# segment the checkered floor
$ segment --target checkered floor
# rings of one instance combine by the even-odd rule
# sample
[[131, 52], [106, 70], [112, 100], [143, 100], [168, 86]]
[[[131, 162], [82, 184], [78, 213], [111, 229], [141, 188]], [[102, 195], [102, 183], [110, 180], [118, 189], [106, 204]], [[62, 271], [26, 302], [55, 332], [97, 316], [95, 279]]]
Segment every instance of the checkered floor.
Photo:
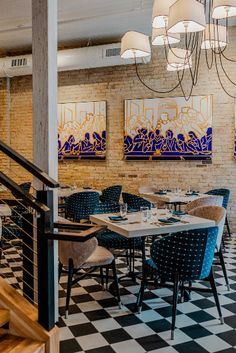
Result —
[[[79, 285], [73, 287], [70, 305], [70, 314], [68, 319], [64, 319], [66, 276], [61, 278], [59, 295], [60, 317], [58, 325], [60, 327], [61, 353], [142, 353], [146, 352], [157, 353], [195, 353], [216, 352], [227, 353], [236, 352], [236, 234], [226, 243], [226, 251], [224, 255], [226, 261], [231, 290], [227, 291], [220, 267], [215, 267], [215, 274], [220, 300], [225, 321], [224, 326], [219, 323], [218, 316], [213, 297], [208, 294], [193, 293], [191, 302], [178, 304], [177, 320], [176, 324], [177, 328], [174, 341], [170, 339], [171, 305], [172, 291], [167, 289], [150, 290], [146, 291], [142, 314], [133, 313], [134, 306], [139, 288], [139, 283], [127, 282], [122, 282], [121, 287], [122, 301], [124, 305], [122, 309], [118, 308], [116, 300], [108, 291], [104, 291], [96, 279], [82, 280]], [[19, 287], [21, 275], [18, 264], [15, 260], [19, 260], [17, 251], [12, 249], [5, 252], [5, 261], [10, 261], [11, 270], [6, 271], [6, 275], [13, 283]], [[124, 261], [118, 261], [119, 274], [125, 273], [127, 269]], [[136, 262], [138, 269], [141, 263]], [[202, 283], [198, 285], [206, 285]]]

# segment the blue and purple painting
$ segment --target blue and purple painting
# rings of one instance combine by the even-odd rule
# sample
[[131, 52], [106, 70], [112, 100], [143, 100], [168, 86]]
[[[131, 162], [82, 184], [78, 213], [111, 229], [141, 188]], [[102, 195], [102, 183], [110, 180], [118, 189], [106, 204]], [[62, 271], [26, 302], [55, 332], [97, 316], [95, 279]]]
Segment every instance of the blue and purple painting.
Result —
[[125, 160], [210, 160], [212, 157], [212, 96], [192, 96], [188, 102], [182, 97], [170, 98], [138, 99], [125, 101], [125, 125], [124, 148]]
[[98, 102], [87, 102], [65, 103], [58, 104], [58, 156], [59, 160], [70, 159], [97, 159], [102, 160], [106, 158], [106, 101], [100, 101]]

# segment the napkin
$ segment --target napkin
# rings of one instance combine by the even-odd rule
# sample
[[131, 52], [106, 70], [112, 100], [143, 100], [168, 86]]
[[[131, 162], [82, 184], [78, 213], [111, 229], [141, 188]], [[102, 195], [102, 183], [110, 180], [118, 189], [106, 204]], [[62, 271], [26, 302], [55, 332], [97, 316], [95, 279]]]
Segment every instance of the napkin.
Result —
[[124, 221], [129, 220], [127, 218], [120, 216], [109, 216], [109, 219], [112, 221]]
[[176, 218], [172, 217], [168, 217], [170, 218], [162, 219], [158, 219], [158, 221], [162, 223], [167, 223], [169, 224], [172, 223], [170, 224], [180, 222], [180, 220]]

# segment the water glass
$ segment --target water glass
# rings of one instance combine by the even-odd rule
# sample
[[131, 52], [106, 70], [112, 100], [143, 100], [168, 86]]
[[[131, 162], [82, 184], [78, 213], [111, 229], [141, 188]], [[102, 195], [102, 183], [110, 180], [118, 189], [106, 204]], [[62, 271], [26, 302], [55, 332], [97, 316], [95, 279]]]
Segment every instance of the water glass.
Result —
[[151, 206], [151, 215], [153, 219], [154, 221], [157, 215], [157, 212], [158, 208], [156, 203], [152, 203]]
[[120, 207], [120, 213], [121, 217], [125, 217], [127, 214], [127, 203], [123, 203], [125, 204], [121, 204]]
[[141, 221], [145, 223], [149, 221], [148, 220], [150, 216], [150, 212], [149, 207], [143, 206], [140, 207], [141, 215]]

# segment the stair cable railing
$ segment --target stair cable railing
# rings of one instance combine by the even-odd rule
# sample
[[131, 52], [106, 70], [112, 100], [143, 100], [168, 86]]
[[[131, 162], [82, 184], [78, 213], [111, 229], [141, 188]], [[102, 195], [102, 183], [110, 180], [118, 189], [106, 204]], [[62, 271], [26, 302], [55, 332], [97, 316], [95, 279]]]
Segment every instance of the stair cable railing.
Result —
[[[52, 189], [58, 188], [59, 184], [31, 162], [0, 140], [0, 152], [4, 154], [4, 158], [10, 158], [10, 161], [14, 161], [16, 165], [23, 168], [25, 172], [29, 173], [31, 179], [34, 178], [42, 183], [43, 190], [34, 190], [33, 195], [29, 192], [24, 191], [20, 185], [11, 178], [15, 176], [17, 180], [22, 180], [22, 176], [12, 170], [14, 169], [4, 167], [4, 172], [0, 170], [0, 182], [11, 194], [11, 198], [0, 198], [0, 203], [11, 210], [7, 216], [0, 211], [0, 217], [2, 221], [1, 251], [0, 274], [4, 277], [9, 279], [9, 262], [19, 273], [19, 278], [14, 273], [12, 285], [28, 300], [38, 307], [38, 322], [48, 331], [54, 327], [55, 323], [55, 288], [55, 275], [54, 240], [67, 241], [77, 241], [82, 242], [87, 240], [94, 236], [102, 227], [85, 224], [71, 224], [59, 222], [54, 222], [53, 195]], [[16, 253], [11, 254], [12, 251]]]

